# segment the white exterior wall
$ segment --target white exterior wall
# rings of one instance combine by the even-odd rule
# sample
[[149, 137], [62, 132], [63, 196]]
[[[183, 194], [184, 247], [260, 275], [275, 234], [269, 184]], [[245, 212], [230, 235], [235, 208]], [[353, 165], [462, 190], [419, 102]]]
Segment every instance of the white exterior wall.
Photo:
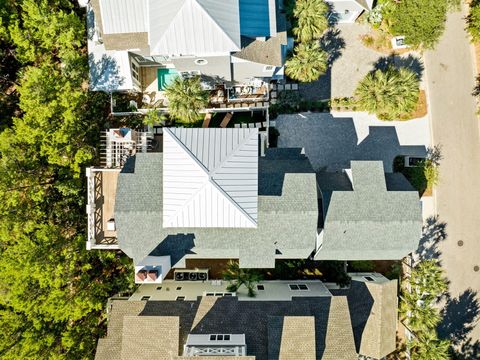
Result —
[[268, 65], [253, 62], [246, 60], [240, 59], [232, 56], [233, 77], [233, 81], [240, 83], [244, 83], [248, 82], [254, 78], [271, 78], [278, 67], [272, 66], [267, 70]]
[[[344, 0], [330, 0], [326, 1], [332, 8], [338, 17], [338, 23], [353, 23], [358, 17], [365, 9], [354, 1]], [[348, 12], [348, 14], [345, 13]]]

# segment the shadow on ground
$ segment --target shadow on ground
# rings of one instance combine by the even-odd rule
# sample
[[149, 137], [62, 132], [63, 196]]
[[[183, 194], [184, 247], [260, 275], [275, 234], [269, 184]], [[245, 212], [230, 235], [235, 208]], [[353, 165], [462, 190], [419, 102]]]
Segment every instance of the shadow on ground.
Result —
[[424, 65], [421, 59], [417, 57], [410, 54], [411, 55], [405, 56], [401, 56], [393, 55], [380, 58], [374, 65], [374, 70], [385, 70], [388, 66], [392, 66], [396, 68], [404, 68], [408, 69], [412, 71], [417, 75], [418, 79], [422, 79], [424, 71]]
[[331, 91], [332, 73], [331, 68], [334, 62], [342, 55], [342, 51], [345, 47], [345, 42], [341, 36], [341, 31], [336, 28], [330, 28], [322, 37], [320, 40], [320, 47], [328, 53], [328, 67], [326, 73], [317, 80], [310, 83], [301, 84], [299, 88], [302, 98], [308, 100], [331, 99]]
[[[445, 303], [441, 312], [442, 317], [442, 321], [438, 327], [438, 333], [440, 338], [449, 340], [452, 344], [452, 358], [460, 360], [479, 359], [480, 351], [480, 341], [473, 342], [469, 335], [479, 321], [480, 315], [480, 305], [477, 299], [477, 292], [471, 289], [468, 289], [455, 298], [450, 294], [446, 294]], [[439, 220], [438, 215], [429, 217], [425, 222], [423, 229], [422, 237], [416, 254], [417, 260], [438, 259], [441, 253], [438, 247], [440, 243], [446, 240], [447, 236], [447, 224]]]
[[438, 215], [428, 217], [425, 222], [422, 231], [422, 236], [419, 243], [419, 248], [417, 249], [416, 256], [419, 260], [423, 260], [438, 259], [441, 254], [441, 252], [438, 247], [439, 243], [447, 239], [447, 235], [446, 231], [447, 223], [440, 221]]
[[453, 348], [453, 355], [455, 359], [478, 359], [480, 354], [480, 341], [473, 342], [469, 335], [470, 333], [478, 323], [480, 310], [480, 305], [476, 297], [478, 292], [468, 289], [457, 298], [453, 298], [448, 294], [446, 304], [442, 311], [442, 315], [443, 319], [438, 328], [438, 332], [440, 337], [451, 341]]

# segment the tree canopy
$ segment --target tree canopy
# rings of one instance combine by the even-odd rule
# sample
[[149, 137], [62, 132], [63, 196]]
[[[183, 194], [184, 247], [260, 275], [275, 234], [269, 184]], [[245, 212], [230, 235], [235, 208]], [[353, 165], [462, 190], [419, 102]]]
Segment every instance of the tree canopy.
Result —
[[417, 75], [411, 70], [404, 68], [397, 69], [391, 66], [384, 70], [379, 69], [368, 74], [358, 85], [355, 93], [358, 103], [362, 108], [370, 113], [376, 114], [378, 118], [385, 120], [395, 120], [407, 115], [413, 111], [417, 104], [419, 96], [419, 80]]
[[286, 61], [285, 68], [285, 73], [292, 79], [302, 82], [310, 82], [316, 80], [326, 72], [328, 64], [328, 55], [325, 51], [321, 49], [318, 42], [312, 42], [308, 43], [301, 43], [296, 46], [294, 50], [294, 55]]
[[473, 41], [477, 41], [480, 40], [480, 2], [479, 0], [475, 0], [471, 2], [469, 9], [469, 13], [467, 17], [467, 29], [472, 38]]
[[448, 8], [452, 4], [452, 0], [409, 0], [407, 1], [399, 1], [391, 2], [393, 6], [389, 8], [388, 17], [388, 22], [394, 35], [403, 35], [407, 44], [416, 47], [420, 46], [427, 49], [431, 49], [436, 45], [444, 31]]
[[294, 22], [293, 32], [298, 42], [310, 42], [313, 40], [319, 39], [328, 27], [328, 22], [327, 15], [329, 8], [325, 1], [321, 0], [296, 0], [292, 10]]
[[197, 121], [200, 116], [200, 111], [208, 105], [209, 96], [208, 92], [203, 90], [200, 83], [200, 77], [185, 78], [177, 77], [167, 87], [165, 90], [166, 95], [168, 99], [168, 106], [169, 114], [180, 121], [191, 122]]
[[108, 297], [128, 288], [130, 283], [129, 262], [121, 254], [86, 252], [85, 184], [82, 174], [84, 168], [96, 159], [99, 132], [105, 121], [107, 98], [105, 94], [86, 92], [88, 77], [83, 14], [68, 1], [24, 0], [15, 2], [8, 1], [0, 2], [0, 33], [2, 50], [14, 70], [1, 68], [2, 72], [9, 70], [9, 94], [4, 94], [8, 102], [10, 96], [15, 97], [9, 115], [11, 119], [0, 129], [0, 291], [0, 359], [87, 359], [93, 356], [97, 337], [103, 333], [103, 311]]
[[437, 260], [423, 260], [412, 269], [408, 283], [403, 283], [402, 290], [400, 308], [400, 316], [403, 322], [414, 335], [414, 340], [409, 343], [411, 351], [412, 359], [426, 360], [429, 359], [449, 359], [449, 353], [450, 345], [449, 341], [438, 339], [437, 331], [437, 327], [441, 320], [440, 310], [435, 305], [440, 296], [444, 295], [448, 289], [448, 284], [443, 272]]

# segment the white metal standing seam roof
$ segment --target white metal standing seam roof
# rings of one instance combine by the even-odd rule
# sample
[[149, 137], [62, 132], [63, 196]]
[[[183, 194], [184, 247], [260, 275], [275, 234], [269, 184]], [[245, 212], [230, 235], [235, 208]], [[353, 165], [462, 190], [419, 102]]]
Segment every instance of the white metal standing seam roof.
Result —
[[136, 33], [149, 32], [150, 55], [164, 55], [169, 56], [192, 55], [199, 56], [224, 54], [241, 50], [239, 0], [100, 0], [100, 4], [104, 34]]
[[167, 55], [171, 56], [192, 55], [196, 56], [222, 54], [239, 51], [241, 47], [240, 32], [240, 20], [238, 0], [165, 0], [161, 1], [149, 0], [149, 40], [152, 55]]
[[257, 227], [258, 195], [258, 129], [230, 128], [226, 129], [216, 128], [164, 128], [163, 189], [163, 227], [182, 227], [253, 228]]
[[149, 0], [99, 0], [103, 27], [103, 32], [106, 34], [132, 33], [147, 32], [148, 30], [148, 4]]

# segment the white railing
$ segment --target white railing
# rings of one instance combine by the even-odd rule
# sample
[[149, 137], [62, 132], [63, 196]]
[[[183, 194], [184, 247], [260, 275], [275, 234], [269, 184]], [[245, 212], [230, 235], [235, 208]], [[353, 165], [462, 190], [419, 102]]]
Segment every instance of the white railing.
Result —
[[87, 240], [87, 250], [91, 249], [91, 248], [95, 243], [95, 182], [95, 174], [92, 168], [86, 168], [87, 184], [87, 210], [86, 208], [87, 216], [88, 229]]
[[203, 347], [187, 346], [185, 350], [184, 356], [194, 357], [195, 356], [246, 356], [245, 346], [218, 347]]

